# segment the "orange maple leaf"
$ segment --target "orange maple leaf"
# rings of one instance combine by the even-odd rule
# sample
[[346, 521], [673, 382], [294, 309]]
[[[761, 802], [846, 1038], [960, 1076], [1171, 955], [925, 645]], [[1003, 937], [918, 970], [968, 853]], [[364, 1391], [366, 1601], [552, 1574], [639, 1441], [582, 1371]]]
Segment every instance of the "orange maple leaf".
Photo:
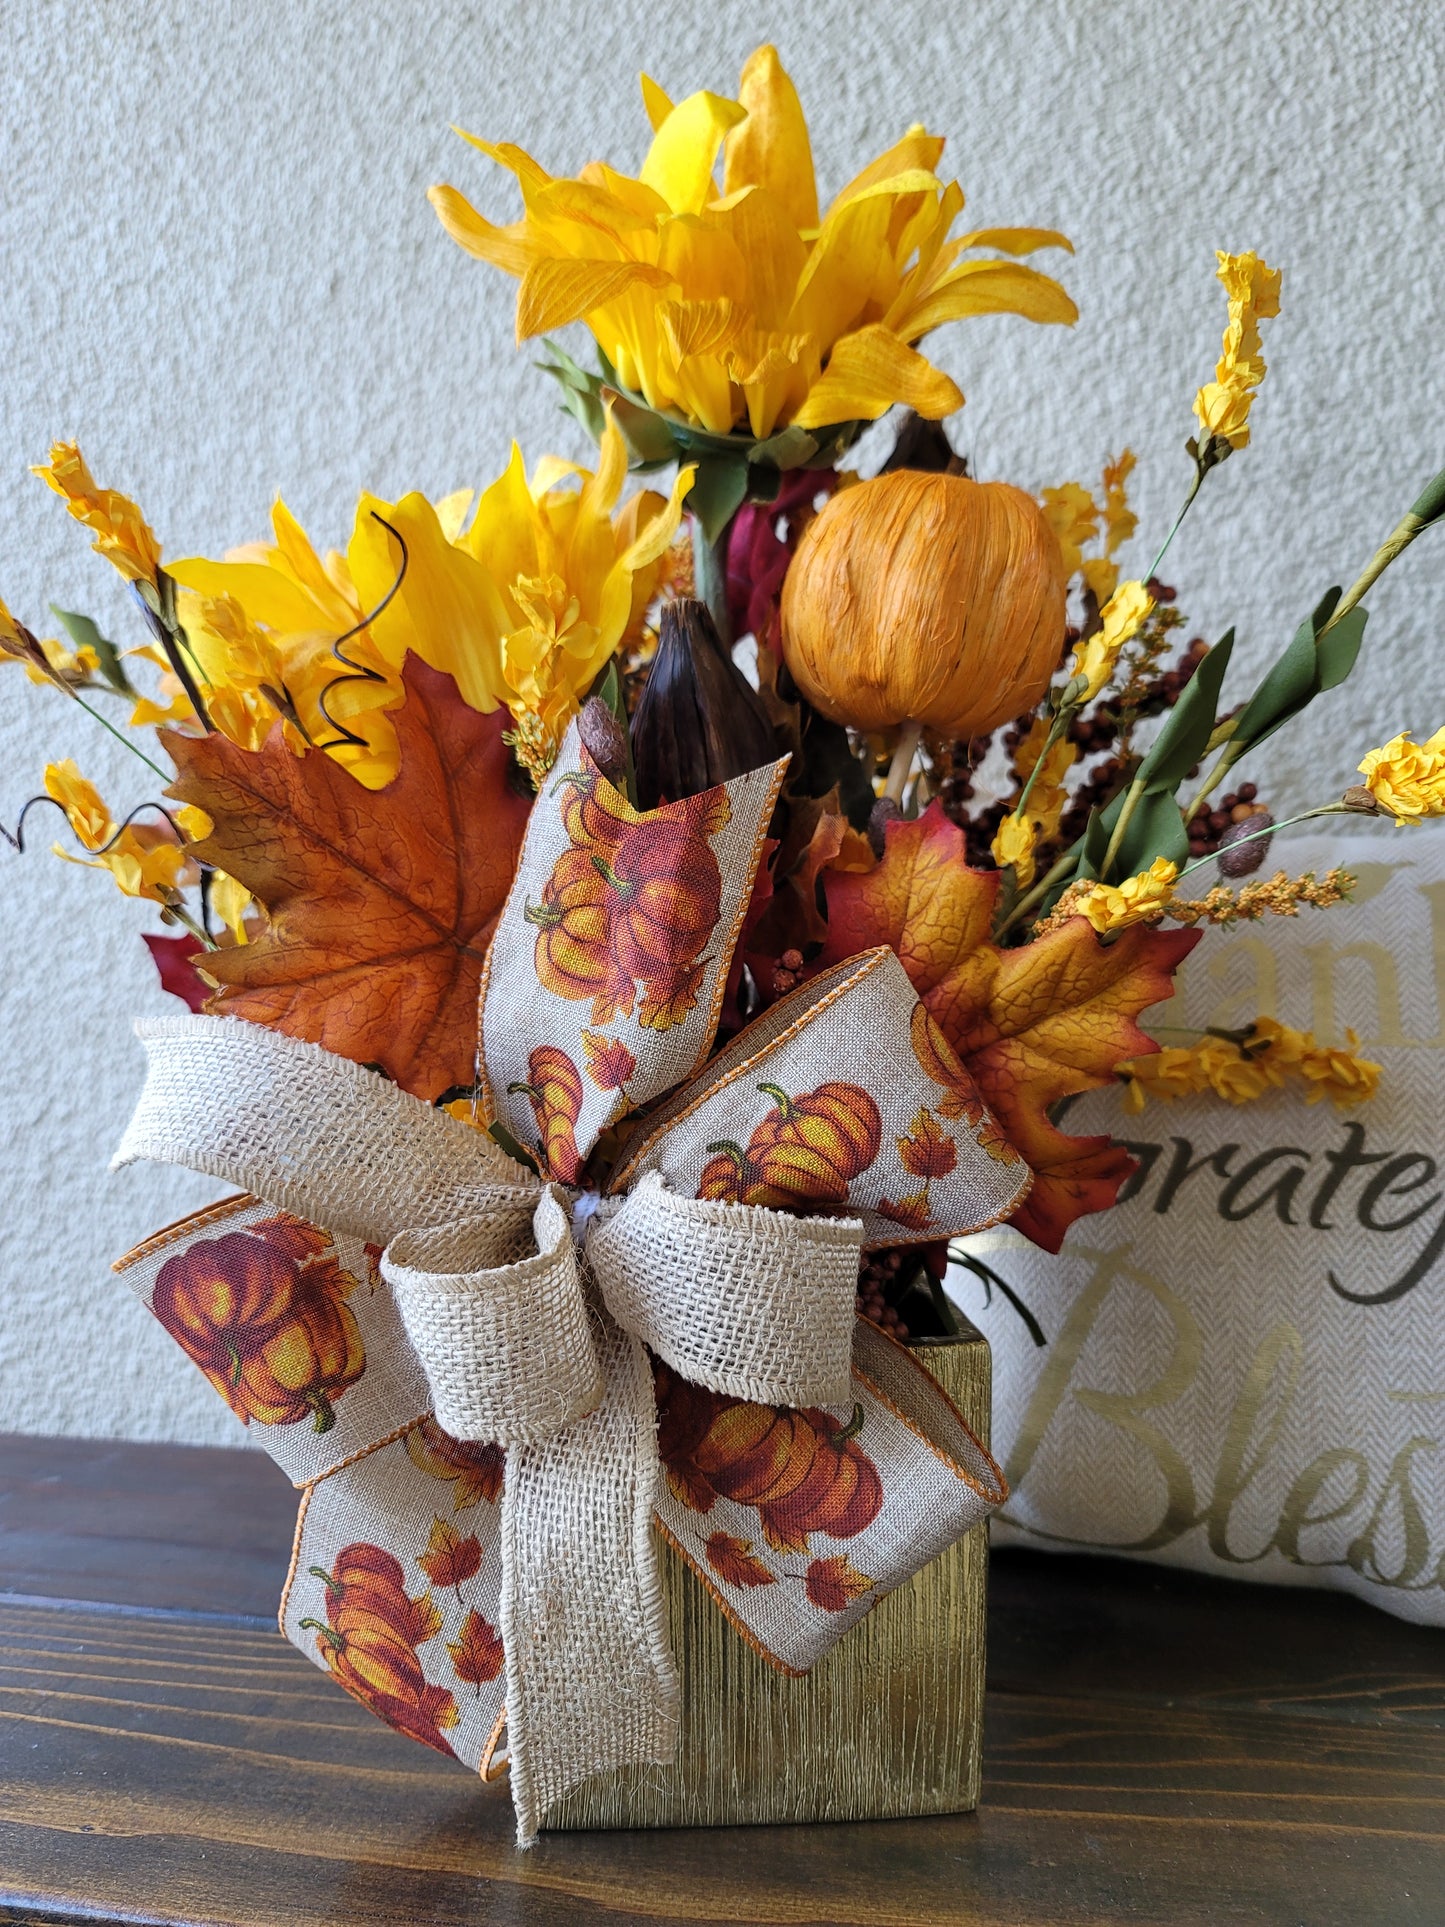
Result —
[[479, 1686], [497, 1678], [504, 1664], [504, 1645], [498, 1633], [483, 1616], [474, 1609], [470, 1609], [463, 1622], [458, 1640], [446, 1642], [456, 1676], [463, 1682]]
[[889, 825], [884, 858], [869, 873], [824, 872], [830, 931], [817, 968], [883, 943], [895, 949], [915, 989], [1013, 1145], [1035, 1172], [1033, 1188], [1011, 1223], [1043, 1248], [1056, 1252], [1072, 1220], [1111, 1205], [1134, 1160], [1108, 1136], [1071, 1137], [1050, 1120], [1049, 1110], [1064, 1099], [1111, 1082], [1118, 1062], [1158, 1048], [1135, 1021], [1140, 1011], [1173, 993], [1173, 972], [1198, 939], [1198, 933], [1133, 926], [1105, 945], [1081, 917], [1017, 949], [1004, 949], [990, 942], [991, 919], [1001, 876], [967, 867], [964, 837], [934, 803], [917, 820]]
[[501, 737], [507, 712], [480, 715], [462, 703], [451, 678], [409, 656], [403, 674], [407, 700], [392, 714], [400, 752], [399, 773], [382, 791], [369, 791], [318, 749], [293, 756], [278, 724], [259, 751], [246, 752], [216, 733], [196, 739], [167, 731], [165, 741], [180, 773], [167, 794], [205, 810], [214, 826], [195, 852], [243, 884], [269, 913], [269, 930], [253, 943], [206, 953], [206, 970], [223, 985], [206, 1008], [269, 1026], [382, 1070], [405, 1089], [428, 1101], [472, 1080], [481, 963], [512, 878], [530, 804], [507, 783], [510, 754]]
[[805, 1576], [805, 1588], [808, 1599], [822, 1610], [835, 1613], [846, 1610], [853, 1600], [871, 1590], [874, 1582], [851, 1565], [844, 1555], [837, 1555], [811, 1561]]
[[435, 1516], [426, 1551], [418, 1556], [417, 1563], [435, 1585], [443, 1587], [458, 1586], [475, 1575], [482, 1563], [482, 1552], [479, 1540], [473, 1535], [461, 1536], [453, 1526], [439, 1517]]
[[724, 1532], [716, 1532], [708, 1539], [705, 1550], [708, 1564], [727, 1584], [742, 1588], [775, 1584], [776, 1576], [752, 1551], [751, 1542], [737, 1538]]

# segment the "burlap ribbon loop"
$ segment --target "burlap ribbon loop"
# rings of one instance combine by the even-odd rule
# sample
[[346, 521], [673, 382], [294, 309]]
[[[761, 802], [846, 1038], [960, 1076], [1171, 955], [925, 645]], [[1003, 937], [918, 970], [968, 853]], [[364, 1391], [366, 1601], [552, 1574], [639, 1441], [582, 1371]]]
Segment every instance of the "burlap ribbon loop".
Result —
[[671, 1190], [659, 1172], [645, 1176], [616, 1213], [595, 1223], [587, 1244], [588, 1259], [612, 1316], [683, 1377], [717, 1392], [762, 1403], [795, 1406], [836, 1402], [849, 1397], [855, 1295], [862, 1247], [862, 1223], [858, 1218], [801, 1220], [769, 1208], [689, 1199]]
[[398, 1235], [382, 1254], [381, 1271], [394, 1293], [408, 1335], [422, 1363], [435, 1398], [435, 1417], [455, 1437], [514, 1446], [542, 1443], [599, 1405], [605, 1386], [583, 1291], [582, 1270], [571, 1233], [570, 1213], [556, 1187], [546, 1188], [532, 1213], [516, 1208]]

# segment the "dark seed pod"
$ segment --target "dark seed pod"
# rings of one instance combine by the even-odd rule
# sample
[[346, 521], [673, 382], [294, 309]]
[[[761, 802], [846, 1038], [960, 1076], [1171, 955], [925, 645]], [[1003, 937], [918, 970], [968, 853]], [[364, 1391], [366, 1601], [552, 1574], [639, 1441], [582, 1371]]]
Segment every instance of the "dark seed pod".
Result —
[[777, 753], [774, 730], [761, 698], [738, 669], [720, 639], [704, 602], [681, 598], [663, 606], [658, 647], [630, 728], [638, 806], [647, 811], [663, 801], [680, 801], [773, 760]]
[[874, 856], [881, 860], [885, 852], [887, 828], [889, 823], [902, 817], [899, 804], [891, 798], [883, 797], [875, 802], [870, 813], [867, 828], [867, 836]]
[[1220, 873], [1231, 880], [1243, 878], [1260, 870], [1273, 838], [1258, 833], [1272, 829], [1275, 820], [1268, 812], [1258, 811], [1237, 821], [1229, 823], [1222, 832], [1216, 859]]
[[593, 696], [584, 704], [579, 717], [579, 731], [583, 745], [602, 774], [617, 787], [625, 787], [627, 760], [627, 738], [622, 724], [608, 704], [601, 697]]

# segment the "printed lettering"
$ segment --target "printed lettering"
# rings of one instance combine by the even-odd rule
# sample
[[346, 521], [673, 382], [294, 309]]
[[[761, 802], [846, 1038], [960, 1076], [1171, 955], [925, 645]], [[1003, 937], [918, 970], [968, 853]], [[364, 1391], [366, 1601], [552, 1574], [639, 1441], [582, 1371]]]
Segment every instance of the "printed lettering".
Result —
[[1327, 1175], [1322, 1179], [1310, 1208], [1309, 1223], [1314, 1229], [1329, 1230], [1335, 1226], [1325, 1218], [1324, 1214], [1346, 1176], [1352, 1171], [1383, 1161], [1389, 1152], [1366, 1153], [1363, 1148], [1366, 1141], [1365, 1128], [1357, 1122], [1347, 1121], [1341, 1125], [1347, 1136], [1345, 1146], [1336, 1150], [1326, 1150], [1323, 1154], [1328, 1170]]
[[[1222, 1189], [1218, 1202], [1218, 1214], [1228, 1222], [1241, 1222], [1263, 1208], [1273, 1199], [1277, 1216], [1282, 1224], [1293, 1225], [1298, 1223], [1290, 1208], [1312, 1155], [1302, 1147], [1283, 1146], [1270, 1149], [1253, 1158]], [[1254, 1197], [1246, 1197], [1247, 1187], [1271, 1166], [1290, 1158], [1302, 1159], [1305, 1163], [1279, 1174]]]
[[[1406, 1195], [1432, 1182], [1437, 1174], [1435, 1159], [1421, 1154], [1408, 1154], [1391, 1161], [1367, 1183], [1362, 1192], [1357, 1209], [1358, 1218], [1363, 1227], [1371, 1231], [1388, 1232], [1403, 1228], [1416, 1222], [1442, 1198], [1438, 1191], [1414, 1210], [1396, 1218], [1382, 1221], [1375, 1217], [1376, 1207], [1387, 1198]], [[1407, 1182], [1395, 1182], [1414, 1167], [1422, 1174]]]

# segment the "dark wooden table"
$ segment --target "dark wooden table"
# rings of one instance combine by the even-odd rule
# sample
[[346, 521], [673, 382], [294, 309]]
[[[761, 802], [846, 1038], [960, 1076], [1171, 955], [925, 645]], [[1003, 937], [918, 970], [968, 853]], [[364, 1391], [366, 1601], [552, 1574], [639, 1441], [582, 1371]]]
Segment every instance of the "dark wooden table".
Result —
[[1114, 1562], [1007, 1552], [994, 1557], [984, 1806], [976, 1816], [829, 1827], [556, 1836], [517, 1856], [507, 1799], [378, 1724], [279, 1639], [272, 1617], [289, 1545], [295, 1498], [262, 1454], [0, 1437], [0, 1920], [24, 1922], [226, 1923], [244, 1927], [681, 1922], [886, 1924], [1042, 1923], [1445, 1923], [1445, 1635], [1412, 1628], [1345, 1598], [1207, 1581]]

